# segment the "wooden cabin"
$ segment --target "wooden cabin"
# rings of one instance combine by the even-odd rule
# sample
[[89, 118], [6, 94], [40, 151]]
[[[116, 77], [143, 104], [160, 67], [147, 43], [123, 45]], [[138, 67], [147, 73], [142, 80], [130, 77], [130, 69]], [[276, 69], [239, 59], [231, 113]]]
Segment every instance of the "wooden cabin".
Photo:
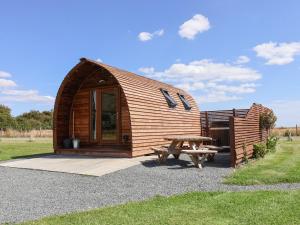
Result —
[[[66, 153], [103, 156], [128, 157], [134, 157], [152, 153], [151, 147], [159, 146], [167, 143], [163, 138], [169, 135], [200, 135], [201, 131], [200, 120], [200, 113], [197, 105], [194, 99], [189, 94], [182, 90], [167, 84], [91, 60], [82, 58], [78, 64], [70, 71], [64, 79], [60, 87], [56, 98], [54, 112], [54, 122], [53, 129], [54, 149], [55, 153]], [[79, 149], [67, 148], [64, 145], [64, 140], [74, 138], [81, 140]]]
[[215, 111], [201, 111], [201, 121], [202, 135], [211, 137], [214, 139], [215, 145], [224, 147], [225, 151], [226, 149], [230, 152], [231, 160], [231, 166], [235, 166], [242, 162], [244, 155], [244, 147], [248, 158], [252, 157], [253, 149], [253, 144], [256, 144], [260, 142], [266, 141], [269, 131], [260, 128], [260, 117], [261, 113], [271, 111], [270, 109], [260, 104], [254, 104], [248, 109], [217, 110]]

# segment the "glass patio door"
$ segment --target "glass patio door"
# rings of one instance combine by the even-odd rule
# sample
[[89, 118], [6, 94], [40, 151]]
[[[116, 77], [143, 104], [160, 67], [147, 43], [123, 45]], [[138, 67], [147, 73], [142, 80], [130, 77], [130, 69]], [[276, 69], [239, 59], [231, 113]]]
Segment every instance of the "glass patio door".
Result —
[[117, 88], [111, 88], [107, 89], [102, 89], [101, 92], [100, 96], [101, 100], [100, 109], [100, 119], [101, 117], [100, 124], [100, 143], [117, 143], [119, 139], [119, 97]]

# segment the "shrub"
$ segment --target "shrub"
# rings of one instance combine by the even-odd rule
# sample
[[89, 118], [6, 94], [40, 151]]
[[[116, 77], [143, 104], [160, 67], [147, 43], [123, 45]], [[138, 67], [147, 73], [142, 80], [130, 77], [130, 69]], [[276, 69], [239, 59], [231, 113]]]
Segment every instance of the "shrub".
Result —
[[275, 152], [277, 143], [278, 141], [278, 137], [274, 136], [269, 136], [271, 137], [268, 137], [266, 144], [266, 148], [271, 152]]
[[263, 129], [267, 129], [267, 130], [271, 129], [275, 127], [275, 123], [277, 119], [277, 118], [273, 112], [274, 111], [271, 111], [267, 112], [261, 113], [260, 118], [260, 128]]
[[264, 158], [265, 154], [266, 156], [267, 150], [266, 145], [263, 143], [257, 143], [259, 144], [254, 144], [253, 147], [253, 157], [256, 158]]

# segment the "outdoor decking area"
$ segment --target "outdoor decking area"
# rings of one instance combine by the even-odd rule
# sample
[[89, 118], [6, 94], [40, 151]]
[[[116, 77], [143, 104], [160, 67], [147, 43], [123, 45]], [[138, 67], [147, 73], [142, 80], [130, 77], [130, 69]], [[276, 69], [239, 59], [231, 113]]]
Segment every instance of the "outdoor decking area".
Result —
[[77, 149], [71, 148], [59, 148], [56, 150], [56, 154], [69, 154], [73, 155], [75, 154], [88, 156], [101, 157], [118, 157], [122, 158], [123, 157], [128, 158], [132, 157], [132, 153], [129, 147], [127, 146], [114, 146], [108, 145], [106, 146], [84, 146]]

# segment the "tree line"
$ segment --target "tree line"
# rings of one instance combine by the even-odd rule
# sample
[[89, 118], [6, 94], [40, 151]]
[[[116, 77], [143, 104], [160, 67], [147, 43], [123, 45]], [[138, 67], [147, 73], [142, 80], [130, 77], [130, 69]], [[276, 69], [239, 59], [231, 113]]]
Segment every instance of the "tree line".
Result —
[[26, 131], [42, 129], [52, 129], [53, 115], [53, 110], [47, 111], [43, 111], [31, 110], [30, 112], [26, 112], [18, 116], [14, 117], [13, 117], [11, 113], [11, 109], [9, 107], [0, 104], [0, 130], [4, 130], [11, 129], [22, 131]]

